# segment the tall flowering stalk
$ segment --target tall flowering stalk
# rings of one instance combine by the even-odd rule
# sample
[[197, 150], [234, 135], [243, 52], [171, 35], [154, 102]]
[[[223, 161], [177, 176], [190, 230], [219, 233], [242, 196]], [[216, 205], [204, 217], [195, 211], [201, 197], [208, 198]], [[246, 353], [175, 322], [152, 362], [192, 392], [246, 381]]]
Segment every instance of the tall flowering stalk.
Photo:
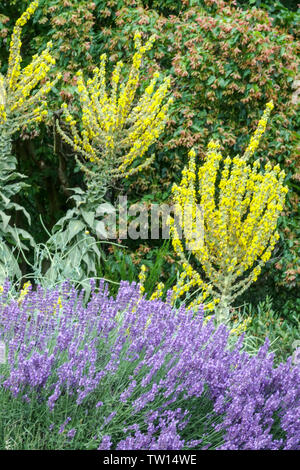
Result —
[[[34, 13], [39, 4], [37, 0], [31, 3], [27, 9], [17, 21], [14, 28], [11, 39], [7, 74], [4, 76], [0, 73], [0, 169], [1, 185], [0, 214], [2, 221], [0, 225], [0, 234], [7, 242], [13, 239], [14, 243], [18, 243], [17, 239], [19, 235], [24, 238], [31, 238], [24, 230], [14, 229], [8, 225], [10, 217], [5, 213], [9, 209], [22, 210], [30, 221], [29, 216], [23, 208], [11, 202], [10, 198], [18, 192], [26, 184], [11, 182], [16, 178], [25, 178], [15, 171], [17, 162], [12, 153], [12, 137], [21, 127], [34, 122], [40, 122], [47, 114], [47, 104], [45, 98], [59, 77], [52, 81], [46, 78], [55, 61], [50, 53], [51, 42], [41, 54], [33, 56], [32, 61], [22, 69], [21, 64], [22, 60], [21, 51], [22, 44], [21, 39], [22, 28]], [[11, 267], [14, 272], [18, 271], [17, 263], [12, 254], [6, 246], [1, 246], [2, 260], [6, 259], [6, 264]], [[3, 275], [4, 266], [0, 264], [0, 276]]]
[[172, 97], [162, 104], [170, 88], [170, 77], [165, 78], [160, 86], [156, 86], [160, 74], [155, 72], [150, 83], [136, 104], [134, 101], [139, 84], [143, 55], [153, 47], [154, 35], [142, 46], [140, 33], [136, 33], [134, 37], [136, 51], [133, 56], [131, 68], [126, 82], [121, 83], [121, 71], [124, 64], [119, 60], [111, 76], [111, 89], [109, 94], [106, 84], [106, 53], [100, 56], [100, 68], [96, 67], [93, 72], [93, 76], [85, 83], [82, 72], [78, 72], [77, 89], [79, 96], [82, 112], [81, 121], [81, 130], [77, 130], [77, 123], [66, 104], [62, 104], [63, 114], [63, 121], [70, 131], [70, 135], [58, 125], [58, 129], [64, 140], [72, 146], [76, 153], [80, 155], [93, 164], [93, 172], [89, 172], [85, 164], [81, 164], [82, 170], [92, 178], [98, 177], [101, 187], [106, 189], [113, 178], [128, 177], [145, 168], [152, 162], [154, 157], [144, 159], [145, 154], [151, 145], [159, 138], [165, 126], [168, 114], [168, 110]]
[[34, 0], [27, 9], [17, 21], [14, 28], [11, 39], [7, 74], [4, 76], [0, 74], [0, 124], [8, 137], [15, 133], [20, 127], [33, 122], [40, 122], [47, 114], [47, 103], [44, 98], [54, 85], [59, 77], [52, 81], [46, 78], [51, 68], [55, 63], [55, 59], [51, 56], [50, 51], [52, 44], [48, 43], [47, 47], [41, 54], [32, 56], [32, 60], [27, 66], [22, 69], [21, 64], [22, 60], [21, 51], [22, 44], [21, 39], [22, 28], [28, 21], [34, 13], [38, 6], [38, 0]]
[[[136, 51], [133, 56], [132, 63], [127, 80], [121, 81], [122, 62], [118, 62], [112, 74], [110, 92], [106, 84], [106, 54], [100, 57], [100, 67], [96, 67], [91, 78], [86, 83], [81, 72], [77, 73], [77, 88], [80, 104], [81, 117], [78, 123], [66, 104], [62, 104], [62, 115], [61, 122], [57, 122], [57, 129], [63, 140], [69, 144], [74, 150], [77, 162], [84, 173], [86, 186], [85, 190], [75, 187], [73, 199], [77, 206], [56, 223], [51, 236], [47, 243], [47, 254], [50, 250], [61, 257], [61, 262], [51, 266], [47, 274], [51, 274], [51, 279], [71, 278], [81, 280], [91, 275], [95, 275], [103, 252], [99, 248], [99, 244], [107, 235], [103, 221], [103, 205], [107, 190], [117, 178], [126, 178], [146, 168], [153, 160], [154, 155], [146, 159], [145, 155], [151, 145], [159, 138], [166, 124], [169, 106], [173, 98], [165, 99], [170, 87], [170, 78], [165, 78], [158, 87], [159, 74], [156, 72], [140, 98], [135, 100], [139, 84], [143, 57], [153, 47], [154, 35], [142, 46], [140, 33], [136, 33], [134, 37]], [[114, 207], [106, 203], [106, 209], [114, 213]]]
[[[171, 230], [173, 248], [182, 260], [184, 270], [174, 290], [174, 298], [178, 298], [195, 286], [203, 291], [194, 303], [203, 302], [210, 294], [214, 300], [208, 306], [216, 309], [218, 320], [222, 322], [228, 320], [230, 304], [256, 280], [261, 270], [261, 266], [267, 262], [279, 237], [276, 226], [279, 215], [283, 208], [287, 188], [282, 184], [285, 176], [277, 164], [273, 169], [269, 162], [261, 172], [259, 161], [249, 164], [249, 159], [255, 151], [264, 132], [273, 104], [268, 103], [262, 119], [243, 156], [223, 158], [220, 151], [220, 144], [210, 141], [205, 162], [196, 172], [195, 153], [193, 149], [189, 154], [188, 167], [184, 170], [181, 183], [173, 186], [175, 206], [180, 214], [184, 213], [187, 207], [192, 208], [190, 228], [185, 233], [185, 240], [180, 240], [174, 218], [171, 219]], [[204, 218], [203, 233], [199, 231], [195, 222], [196, 217], [197, 203], [201, 206]], [[200, 265], [207, 279], [206, 283], [192, 264], [192, 260]], [[189, 261], [185, 251], [187, 244], [191, 247]], [[179, 218], [183, 226], [184, 217]]]

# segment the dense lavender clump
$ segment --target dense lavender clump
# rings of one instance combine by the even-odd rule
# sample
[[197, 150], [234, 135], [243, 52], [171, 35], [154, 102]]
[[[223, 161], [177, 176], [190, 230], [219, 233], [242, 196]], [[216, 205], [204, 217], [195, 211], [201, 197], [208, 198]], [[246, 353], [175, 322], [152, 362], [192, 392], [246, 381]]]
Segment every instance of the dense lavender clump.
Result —
[[[184, 405], [198, 398], [208, 397], [214, 409], [214, 416], [219, 417], [212, 426], [212, 431], [221, 435], [220, 449], [300, 449], [300, 368], [291, 365], [290, 360], [275, 369], [272, 355], [268, 353], [268, 341], [254, 358], [242, 351], [242, 340], [232, 348], [228, 347], [228, 329], [222, 325], [216, 329], [213, 320], [204, 325], [202, 311], [197, 315], [183, 307], [176, 310], [170, 305], [159, 300], [149, 301], [140, 298], [138, 285], [123, 282], [115, 299], [108, 294], [107, 286], [102, 283], [97, 291], [92, 281], [92, 293], [87, 306], [83, 305], [83, 292], [79, 293], [66, 282], [59, 290], [46, 290], [38, 287], [36, 291], [30, 291], [20, 300], [10, 300], [8, 294], [9, 284], [5, 285], [0, 295], [0, 340], [5, 341], [8, 349], [8, 366], [0, 379], [0, 387], [10, 391], [13, 396], [31, 400], [34, 395], [52, 411], [58, 406], [60, 400], [67, 395], [80, 407], [92, 402], [95, 395], [94, 409], [105, 411], [95, 437], [95, 449], [155, 449], [210, 448], [202, 433], [189, 442], [182, 436], [192, 416]], [[73, 427], [67, 436], [76, 439], [78, 432]], [[112, 425], [120, 424], [120, 432], [111, 434]], [[109, 387], [110, 409], [105, 401]]]

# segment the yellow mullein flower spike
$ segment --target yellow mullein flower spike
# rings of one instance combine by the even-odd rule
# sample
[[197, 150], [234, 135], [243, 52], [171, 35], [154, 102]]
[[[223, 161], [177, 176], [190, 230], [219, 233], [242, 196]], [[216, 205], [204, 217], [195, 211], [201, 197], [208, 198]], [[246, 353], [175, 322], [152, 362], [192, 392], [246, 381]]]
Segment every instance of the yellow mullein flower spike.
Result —
[[[9, 122], [6, 128], [6, 133], [13, 133], [22, 126], [34, 122], [40, 122], [48, 114], [46, 101], [42, 99], [49, 93], [60, 77], [58, 76], [53, 80], [47, 79], [50, 71], [55, 63], [55, 59], [51, 56], [50, 51], [52, 43], [48, 43], [46, 48], [41, 54], [33, 56], [32, 60], [25, 68], [21, 68], [22, 57], [21, 56], [21, 38], [22, 28], [28, 21], [34, 13], [40, 3], [36, 0], [31, 2], [27, 9], [17, 21], [14, 28], [11, 39], [8, 63], [8, 70], [6, 76], [0, 75], [0, 125]], [[42, 86], [41, 82], [45, 82]]]
[[27, 295], [31, 288], [31, 282], [29, 281], [25, 283], [24, 283], [23, 287], [20, 293], [18, 300], [18, 304], [21, 305], [24, 299]]
[[[171, 83], [168, 77], [158, 85], [159, 75], [156, 71], [149, 85], [138, 101], [134, 103], [140, 79], [140, 71], [144, 55], [152, 48], [155, 39], [154, 35], [142, 46], [141, 35], [138, 31], [134, 37], [135, 51], [127, 80], [125, 82], [121, 75], [123, 64], [120, 60], [114, 68], [111, 79], [111, 87], [109, 92], [106, 82], [106, 54], [101, 55], [99, 68], [95, 67], [91, 78], [85, 82], [82, 73], [78, 72], [77, 88], [81, 105], [81, 126], [77, 126], [76, 121], [66, 106], [62, 106], [63, 120], [71, 133], [65, 132], [57, 122], [57, 128], [63, 139], [72, 146], [76, 153], [81, 154], [84, 158], [98, 167], [98, 173], [108, 187], [113, 179], [130, 176], [146, 168], [153, 161], [153, 157], [147, 158], [145, 156], [149, 148], [159, 137], [163, 131], [168, 117], [168, 110], [173, 100], [169, 99], [163, 104], [170, 88]], [[82, 164], [82, 169], [86, 166]]]
[[145, 265], [142, 265], [141, 268], [138, 278], [139, 278], [140, 292], [141, 297], [144, 294], [145, 290], [144, 283], [145, 285], [146, 277], [146, 273], [147, 269]]
[[[276, 226], [279, 215], [283, 208], [287, 189], [283, 184], [284, 174], [277, 165], [273, 169], [269, 162], [262, 170], [258, 161], [251, 165], [248, 160], [255, 150], [265, 129], [273, 104], [268, 102], [264, 113], [245, 153], [242, 157], [224, 158], [220, 152], [219, 142], [209, 141], [206, 158], [203, 165], [196, 172], [195, 153], [192, 149], [189, 153], [189, 165], [183, 170], [180, 184], [174, 185], [172, 191], [178, 217], [176, 225], [173, 217], [170, 221], [170, 232], [173, 247], [182, 263], [184, 273], [174, 287], [174, 299], [184, 295], [191, 289], [199, 288], [203, 291], [191, 305], [196, 306], [210, 295], [213, 299], [204, 307], [216, 312], [218, 321], [228, 321], [230, 304], [258, 278], [262, 267], [270, 258], [278, 237]], [[193, 256], [201, 267], [205, 276], [205, 283], [187, 261], [186, 251]], [[199, 206], [202, 210], [203, 224], [199, 223]], [[182, 230], [183, 238], [178, 237], [178, 224]], [[194, 187], [198, 187], [197, 195]], [[196, 239], [197, 243], [190, 243]], [[186, 212], [189, 217], [187, 222]]]
[[252, 155], [258, 147], [262, 136], [264, 134], [268, 120], [269, 120], [270, 114], [274, 106], [273, 102], [272, 101], [268, 103], [267, 102], [266, 108], [262, 117], [258, 124], [257, 128], [253, 136], [251, 137], [250, 142], [244, 154], [243, 158], [246, 160]]

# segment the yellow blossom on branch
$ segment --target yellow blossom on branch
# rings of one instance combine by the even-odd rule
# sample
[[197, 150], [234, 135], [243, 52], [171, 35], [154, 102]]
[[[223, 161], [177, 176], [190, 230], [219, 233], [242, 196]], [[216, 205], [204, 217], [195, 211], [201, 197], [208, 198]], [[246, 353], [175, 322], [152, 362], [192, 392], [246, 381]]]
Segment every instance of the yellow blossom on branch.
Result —
[[140, 33], [136, 33], [134, 38], [136, 51], [133, 56], [128, 79], [124, 81], [121, 74], [124, 64], [120, 60], [116, 65], [112, 74], [110, 92], [107, 88], [106, 77], [106, 54], [101, 54], [99, 67], [94, 68], [93, 76], [85, 82], [82, 72], [77, 73], [77, 89], [81, 106], [81, 122], [79, 126], [66, 104], [62, 104], [64, 129], [57, 123], [58, 130], [63, 138], [75, 151], [93, 164], [97, 166], [97, 172], [102, 175], [102, 179], [107, 186], [113, 178], [127, 177], [143, 169], [153, 161], [154, 156], [143, 158], [149, 148], [159, 137], [165, 128], [168, 115], [168, 108], [173, 99], [170, 98], [163, 104], [170, 87], [170, 77], [165, 78], [158, 87], [159, 74], [155, 72], [149, 85], [138, 101], [134, 102], [140, 79], [140, 73], [143, 57], [152, 47], [154, 40], [154, 35], [142, 46]]
[[[266, 120], [272, 107], [270, 102], [243, 157], [225, 158], [221, 155], [219, 142], [210, 141], [204, 164], [196, 172], [195, 152], [189, 152], [189, 165], [183, 172], [180, 184], [172, 186], [175, 204], [181, 214], [177, 219], [171, 218], [170, 224], [173, 248], [183, 263], [183, 272], [173, 290], [175, 299], [182, 296], [192, 288], [200, 289], [202, 293], [197, 298], [197, 302], [201, 304], [209, 295], [213, 299], [207, 307], [216, 311], [219, 321], [227, 321], [229, 314], [229, 305], [258, 278], [262, 267], [269, 259], [279, 237], [276, 227], [278, 218], [283, 209], [287, 188], [282, 184], [285, 176], [277, 164], [273, 169], [269, 163], [261, 171], [258, 160], [251, 165], [247, 160], [257, 146], [260, 138], [266, 126]], [[191, 206], [189, 230], [185, 230], [182, 240], [178, 235], [178, 220], [181, 228], [185, 228], [183, 215]], [[203, 226], [199, 228], [196, 223], [196, 216], [200, 206], [203, 214]], [[201, 266], [205, 276], [205, 283], [201, 278], [196, 267], [191, 266]], [[190, 243], [195, 239], [194, 246]]]
[[145, 289], [144, 285], [146, 280], [146, 275], [147, 269], [145, 265], [142, 265], [141, 268], [138, 278], [139, 278], [139, 280], [140, 296], [144, 295]]
[[[9, 200], [26, 185], [20, 179], [25, 177], [16, 172], [16, 160], [12, 153], [12, 137], [15, 132], [25, 125], [43, 120], [48, 113], [47, 108], [46, 96], [59, 78], [59, 76], [52, 81], [49, 77], [49, 73], [55, 62], [50, 53], [52, 45], [48, 43], [47, 48], [40, 54], [34, 56], [28, 65], [22, 68], [21, 45], [21, 37], [22, 29], [38, 7], [39, 2], [36, 0], [31, 2], [27, 9], [16, 22], [11, 38], [8, 63], [8, 69], [6, 75], [0, 74], [0, 185], [2, 196], [0, 200], [0, 210], [3, 220], [12, 218], [10, 214], [6, 214], [6, 209], [22, 210], [30, 223], [29, 214], [20, 206]], [[34, 246], [34, 240], [24, 229], [12, 228], [6, 223], [0, 223], [0, 238], [5, 240], [7, 245], [20, 246], [24, 249], [28, 248], [20, 240], [20, 236], [26, 238]], [[18, 256], [13, 255], [14, 249], [10, 250], [6, 245], [0, 256], [0, 279], [8, 275], [7, 265], [9, 268], [9, 275], [19, 277], [21, 274], [18, 263]]]
[[18, 304], [21, 305], [24, 299], [30, 291], [32, 287], [31, 282], [29, 281], [25, 283], [24, 283], [23, 287], [20, 293], [18, 300]]
[[29, 123], [41, 121], [47, 114], [47, 104], [45, 98], [60, 77], [59, 76], [52, 80], [47, 78], [52, 67], [55, 63], [55, 59], [51, 56], [50, 51], [52, 47], [51, 41], [48, 43], [46, 49], [41, 54], [33, 56], [32, 60], [27, 66], [22, 69], [21, 64], [22, 60], [21, 53], [21, 48], [22, 44], [21, 39], [22, 28], [34, 13], [38, 6], [38, 0], [31, 2], [27, 9], [17, 21], [13, 30], [10, 46], [8, 65], [8, 70], [6, 76], [0, 75], [0, 125], [5, 125], [7, 122], [6, 133], [12, 134], [22, 126]]
[[271, 112], [274, 107], [272, 100], [271, 102], [267, 103], [266, 108], [262, 117], [258, 124], [258, 126], [256, 130], [250, 140], [250, 142], [244, 154], [244, 159], [248, 159], [255, 151], [258, 147], [260, 142], [260, 140], [265, 131], [267, 123], [269, 119], [270, 115]]

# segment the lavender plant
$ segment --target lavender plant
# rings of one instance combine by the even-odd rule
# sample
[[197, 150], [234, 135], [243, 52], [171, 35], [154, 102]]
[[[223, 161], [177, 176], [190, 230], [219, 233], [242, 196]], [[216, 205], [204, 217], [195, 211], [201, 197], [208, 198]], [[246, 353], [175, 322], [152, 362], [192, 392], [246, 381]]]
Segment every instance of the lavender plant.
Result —
[[[101, 283], [97, 292], [93, 280], [91, 284], [92, 294], [86, 306], [82, 302], [84, 291], [78, 292], [66, 282], [57, 290], [28, 287], [25, 294], [16, 299], [10, 299], [8, 281], [0, 290], [0, 340], [5, 342], [7, 349], [7, 363], [0, 365], [0, 399], [4, 410], [0, 447], [30, 448], [131, 449], [272, 449], [300, 449], [300, 389], [300, 368], [291, 364], [291, 359], [275, 368], [272, 354], [268, 354], [268, 341], [253, 358], [243, 351], [241, 338], [230, 348], [228, 339], [229, 332], [224, 324], [216, 328], [213, 319], [204, 325], [202, 307], [197, 315], [183, 306], [175, 311], [171, 304], [171, 292], [166, 302], [141, 298], [139, 286], [123, 282], [115, 299], [109, 296], [107, 286]], [[16, 423], [26, 419], [26, 429], [30, 429], [30, 441], [19, 431]]]

